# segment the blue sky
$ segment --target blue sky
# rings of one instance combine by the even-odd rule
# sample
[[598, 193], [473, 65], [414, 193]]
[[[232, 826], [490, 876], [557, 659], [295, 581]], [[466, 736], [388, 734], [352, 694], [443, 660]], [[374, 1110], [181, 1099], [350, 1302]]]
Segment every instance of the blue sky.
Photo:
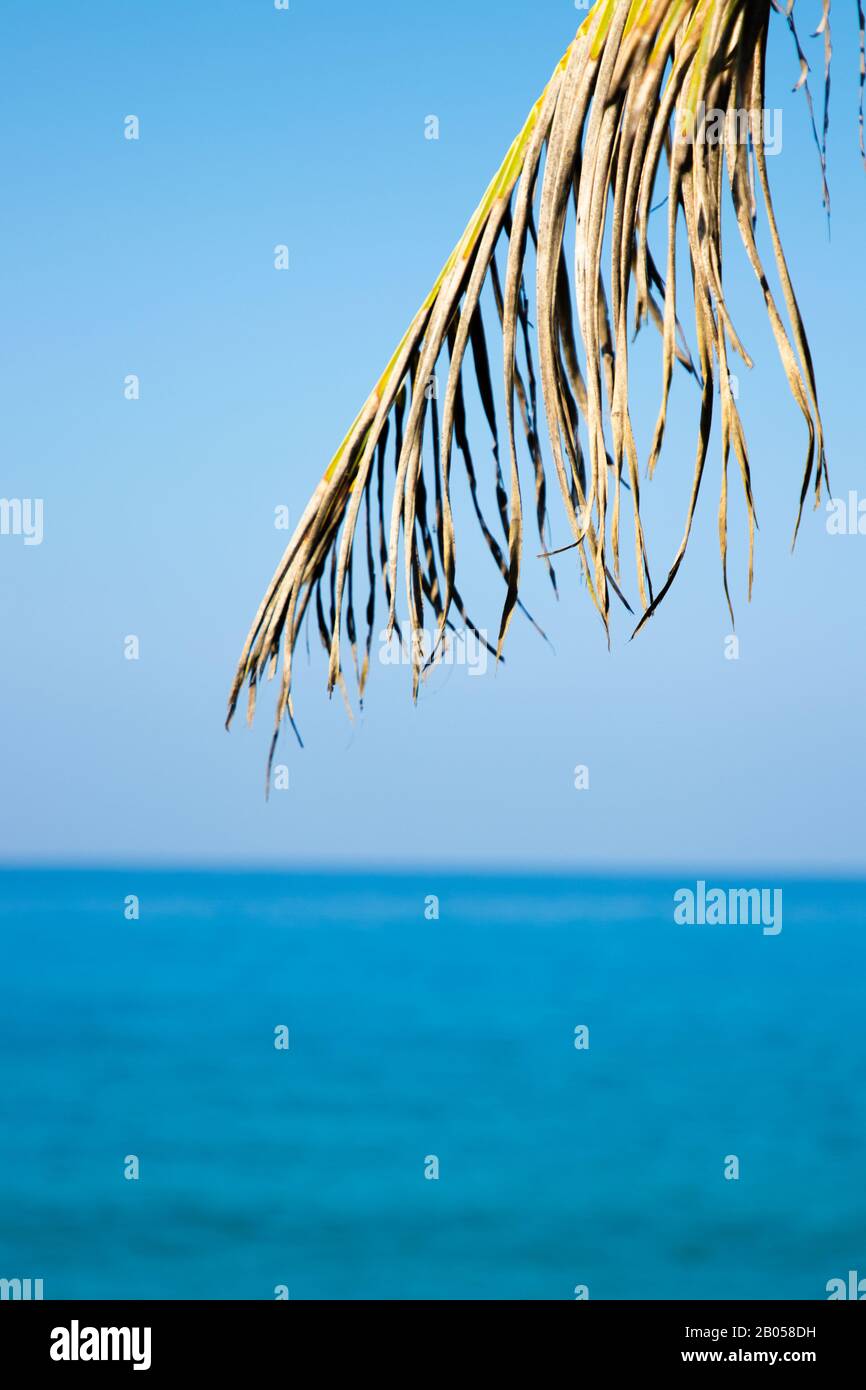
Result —
[[[5, 325], [0, 366], [4, 496], [44, 498], [44, 543], [0, 537], [0, 618], [4, 632], [2, 854], [5, 860], [415, 863], [427, 860], [589, 868], [758, 865], [861, 871], [866, 751], [863, 729], [865, 536], [828, 536], [824, 516], [808, 514], [795, 556], [789, 550], [803, 454], [802, 422], [788, 396], [754, 280], [735, 240], [728, 241], [729, 300], [757, 367], [740, 382], [761, 524], [754, 603], [745, 604], [742, 506], [735, 504], [731, 562], [741, 659], [724, 660], [730, 625], [722, 595], [716, 539], [718, 452], [714, 451], [688, 561], [658, 616], [635, 643], [618, 621], [610, 653], [568, 556], [558, 565], [562, 602], [554, 603], [529, 546], [526, 593], [555, 650], [515, 622], [503, 671], [478, 680], [457, 669], [435, 676], [414, 709], [406, 671], [375, 666], [365, 712], [352, 726], [325, 693], [321, 652], [299, 671], [296, 706], [307, 749], [282, 744], [292, 785], [265, 805], [261, 789], [272, 707], [264, 698], [255, 732], [222, 730], [225, 697], [242, 639], [286, 538], [273, 530], [275, 506], [298, 514], [582, 17], [567, 0], [442, 0], [435, 6], [293, 2], [287, 14], [266, 1], [66, 5], [8, 0], [0, 91], [6, 209], [0, 261]], [[776, 19], [770, 101], [784, 108], [784, 151], [771, 163], [777, 206], [817, 365], [835, 493], [865, 492], [863, 439], [864, 177], [856, 151], [856, 48], [853, 21], [838, 15], [831, 139], [832, 241], [828, 239], [815, 158], [787, 32]], [[678, 382], [669, 447], [646, 498], [654, 571], [664, 573], [681, 529], [694, 449], [694, 393]], [[482, 624], [496, 629], [501, 597], [487, 557], [471, 536], [460, 579]], [[649, 336], [635, 354], [635, 404], [645, 449], [659, 389], [659, 352]], [[803, 32], [816, 27], [820, 7], [799, 2]], [[275, 244], [290, 246], [291, 270], [273, 270]], [[140, 376], [141, 400], [124, 400], [124, 377]], [[140, 117], [141, 140], [122, 138], [126, 115]], [[140, 661], [123, 660], [126, 635], [140, 637]], [[590, 767], [590, 791], [574, 790], [575, 765]], [[428, 114], [441, 121], [439, 142], [423, 139]]]

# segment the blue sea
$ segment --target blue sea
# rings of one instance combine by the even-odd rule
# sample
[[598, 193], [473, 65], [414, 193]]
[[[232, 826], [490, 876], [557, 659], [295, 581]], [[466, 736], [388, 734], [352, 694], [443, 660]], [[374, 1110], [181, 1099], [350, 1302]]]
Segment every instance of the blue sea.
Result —
[[[677, 926], [672, 899], [682, 880], [459, 874], [442, 870], [384, 875], [133, 871], [8, 871], [0, 874], [0, 1278], [43, 1278], [45, 1298], [267, 1299], [570, 1300], [585, 1289], [591, 1299], [824, 1299], [828, 1280], [866, 1269], [866, 1137], [865, 884], [784, 880], [783, 931], [770, 937], [759, 926]], [[747, 875], [712, 882], [717, 886], [752, 886]]]

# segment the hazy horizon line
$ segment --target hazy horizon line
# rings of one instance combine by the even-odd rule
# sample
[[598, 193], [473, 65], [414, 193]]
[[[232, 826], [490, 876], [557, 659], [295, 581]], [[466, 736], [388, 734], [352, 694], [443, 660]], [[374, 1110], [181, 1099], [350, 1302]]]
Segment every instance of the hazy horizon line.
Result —
[[281, 862], [271, 859], [237, 861], [192, 859], [64, 859], [60, 858], [0, 859], [0, 873], [106, 873], [128, 872], [226, 876], [292, 876], [403, 879], [436, 871], [461, 877], [494, 878], [620, 878], [626, 880], [684, 878], [695, 881], [742, 876], [776, 877], [796, 881], [866, 882], [866, 865], [792, 865], [746, 862], [691, 864], [643, 864], [635, 861], [621, 866], [612, 861], [570, 864], [561, 861], [500, 863], [490, 860], [474, 864], [460, 859], [447, 863], [421, 860], [395, 867], [384, 861], [371, 863], [347, 859], [331, 861], [309, 859]]

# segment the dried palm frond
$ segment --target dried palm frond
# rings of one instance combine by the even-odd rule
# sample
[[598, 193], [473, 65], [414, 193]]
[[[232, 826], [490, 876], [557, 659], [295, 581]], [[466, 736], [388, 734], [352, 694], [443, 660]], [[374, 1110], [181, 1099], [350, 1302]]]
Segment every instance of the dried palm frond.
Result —
[[[293, 655], [311, 603], [329, 660], [328, 688], [344, 692], [343, 638], [350, 646], [362, 700], [369, 672], [377, 586], [384, 590], [390, 634], [396, 626], [401, 551], [410, 632], [420, 633], [430, 612], [440, 650], [455, 613], [476, 633], [457, 584], [457, 543], [452, 502], [454, 447], [462, 457], [482, 534], [506, 589], [495, 654], [498, 660], [519, 598], [525, 515], [516, 435], [518, 413], [533, 470], [536, 519], [543, 558], [553, 580], [545, 523], [547, 496], [533, 349], [537, 354], [544, 414], [569, 537], [590, 597], [607, 629], [612, 592], [621, 596], [622, 491], [629, 493], [641, 628], [670, 589], [686, 552], [708, 453], [718, 384], [721, 424], [720, 549], [727, 596], [728, 466], [733, 452], [743, 488], [750, 534], [749, 593], [752, 585], [755, 514], [748, 449], [728, 369], [731, 351], [751, 365], [729, 314], [723, 286], [722, 211], [726, 184], [745, 253], [757, 278], [793, 398], [802, 414], [807, 438], [797, 528], [810, 487], [818, 504], [827, 462], [814, 371], [773, 208], [763, 136], [767, 44], [773, 8], [779, 9], [795, 37], [805, 89], [809, 71], [794, 25], [793, 0], [784, 11], [772, 0], [598, 0], [513, 143], [453, 253], [335, 455], [296, 528], [251, 626], [230, 695], [229, 722], [246, 681], [251, 721], [259, 682], [281, 665], [274, 734], [293, 713]], [[662, 451], [675, 362], [696, 376], [701, 398], [695, 462], [682, 539], [661, 587], [654, 593], [642, 520], [639, 457], [630, 413], [629, 341], [631, 311], [637, 328], [651, 318], [661, 336], [661, 402], [648, 460], [651, 479]], [[466, 391], [470, 360], [493, 441], [497, 515], [491, 527], [482, 510], [468, 435]], [[500, 435], [481, 301], [486, 285], [492, 289], [502, 336], [507, 485], [500, 465]], [[692, 364], [677, 316], [677, 237], [682, 217], [689, 253], [697, 362]], [[781, 292], [777, 304], [760, 258], [755, 233], [757, 190], [763, 198]], [[357, 542], [369, 586], [363, 654], [359, 663], [353, 561]], [[666, 254], [658, 266], [650, 249], [650, 217], [660, 185], [666, 190]], [[431, 382], [447, 346], [448, 373], [441, 409]], [[431, 658], [413, 643], [413, 695]], [[825, 82], [829, 94], [830, 0], [824, 0]], [[525, 279], [531, 252], [535, 263], [534, 331]], [[576, 228], [571, 275], [564, 249], [568, 221]], [[425, 477], [424, 442], [428, 425], [433, 441], [431, 472]], [[815, 133], [826, 171], [826, 101], [823, 134]]]

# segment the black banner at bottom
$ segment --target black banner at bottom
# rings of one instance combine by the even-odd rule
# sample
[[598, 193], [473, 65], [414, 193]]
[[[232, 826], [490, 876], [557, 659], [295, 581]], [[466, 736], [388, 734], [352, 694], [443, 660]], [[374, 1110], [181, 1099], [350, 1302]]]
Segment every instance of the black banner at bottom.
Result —
[[[0, 1371], [49, 1373], [53, 1377], [98, 1376], [100, 1369], [159, 1378], [191, 1370], [199, 1377], [269, 1369], [287, 1374], [298, 1356], [314, 1357], [320, 1371], [350, 1358], [355, 1372], [370, 1358], [381, 1371], [392, 1361], [406, 1372], [418, 1356], [428, 1376], [441, 1357], [444, 1372], [454, 1370], [454, 1350], [449, 1346], [447, 1319], [441, 1304], [406, 1303], [399, 1325], [354, 1324], [350, 1304], [329, 1304], [325, 1322], [317, 1304], [309, 1302], [134, 1302], [0, 1301]], [[546, 1362], [561, 1347], [571, 1360], [615, 1371], [637, 1367], [648, 1372], [703, 1365], [811, 1366], [822, 1373], [860, 1365], [866, 1320], [861, 1312], [837, 1302], [585, 1302], [573, 1302], [564, 1316], [546, 1318], [543, 1343], [538, 1343], [535, 1320], [523, 1329], [512, 1315], [506, 1328], [491, 1336], [476, 1316], [469, 1327], [456, 1319], [453, 1330], [461, 1339], [461, 1362], [480, 1360], [490, 1369], [503, 1359], [514, 1374], [522, 1357], [531, 1357], [537, 1379], [539, 1355]], [[407, 1332], [421, 1341], [410, 1351], [403, 1339]], [[415, 1322], [414, 1307], [424, 1310], [420, 1324]], [[433, 1316], [432, 1336], [423, 1328]]]

